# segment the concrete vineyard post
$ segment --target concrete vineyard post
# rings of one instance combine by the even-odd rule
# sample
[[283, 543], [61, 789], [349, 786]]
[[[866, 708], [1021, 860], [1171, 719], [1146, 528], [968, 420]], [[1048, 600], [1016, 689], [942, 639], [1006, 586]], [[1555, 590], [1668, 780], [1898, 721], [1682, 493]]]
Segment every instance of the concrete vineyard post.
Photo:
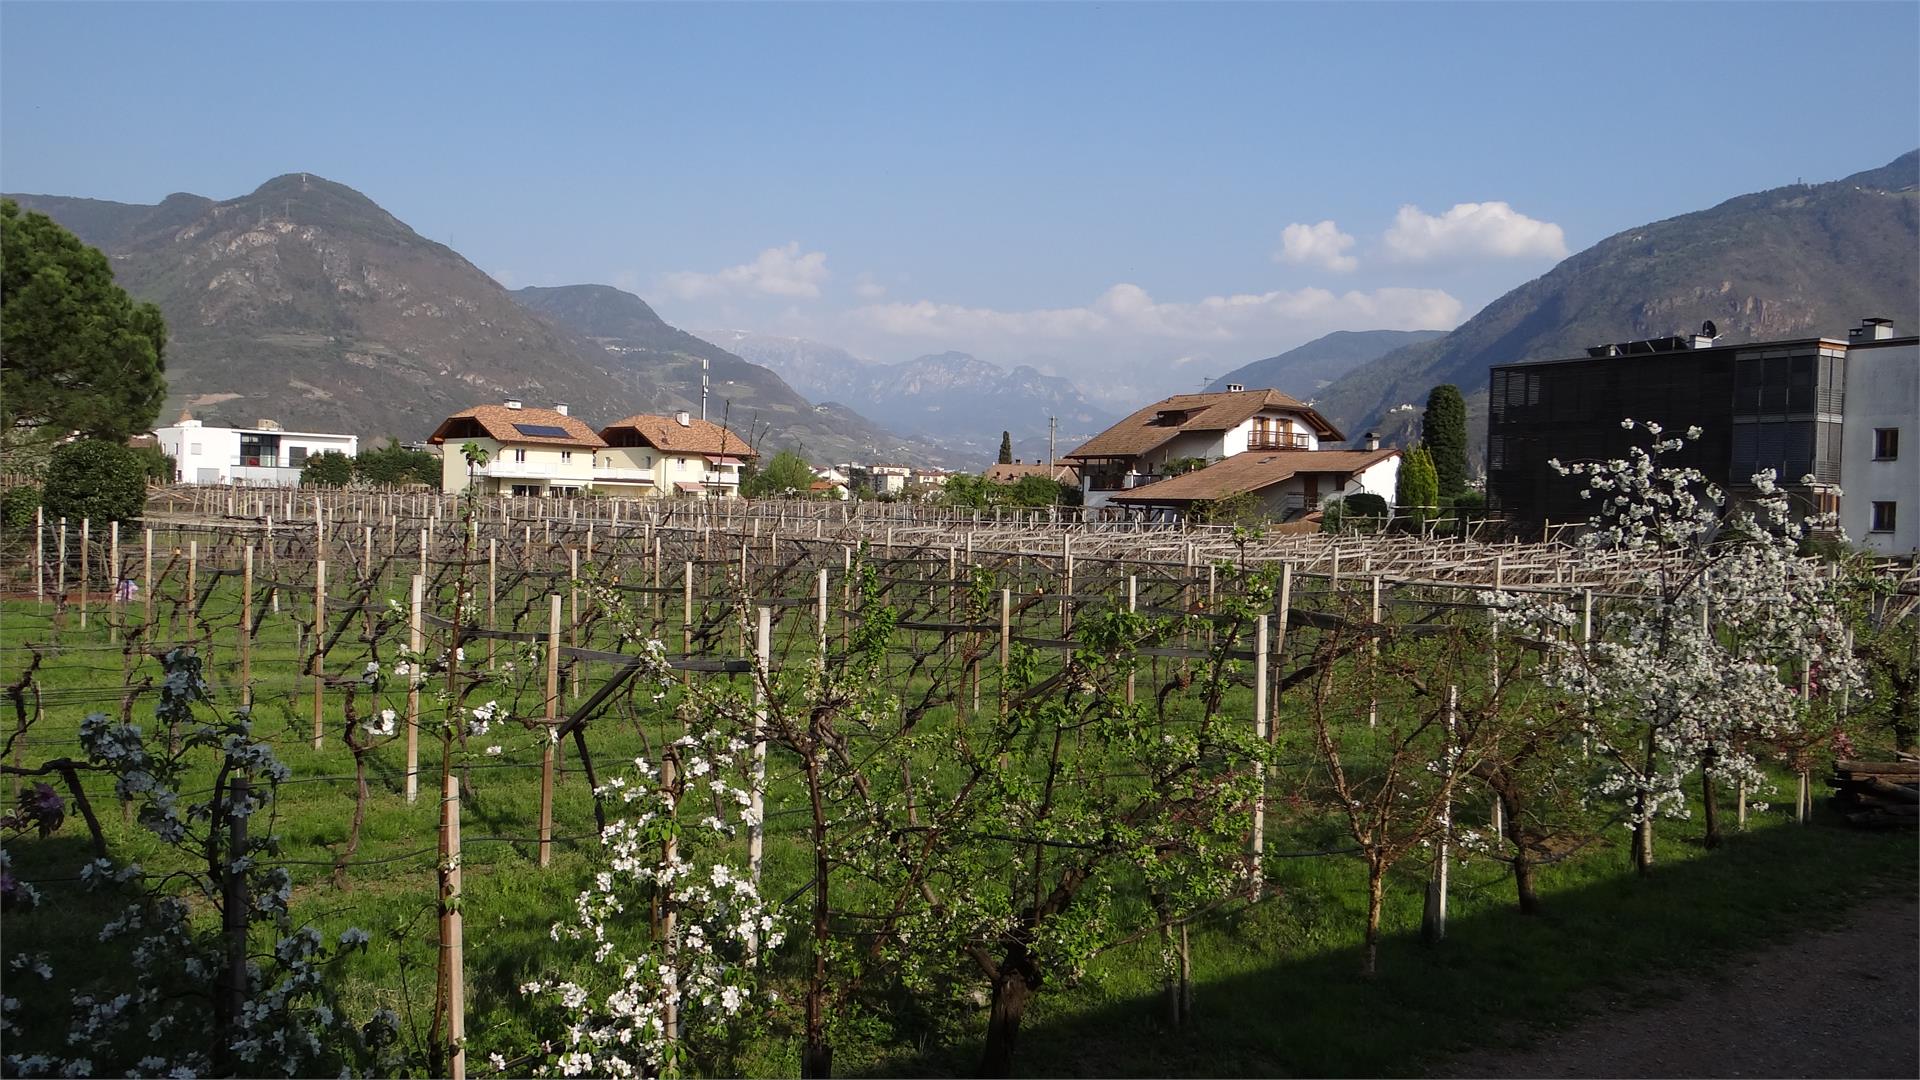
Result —
[[240, 676], [240, 702], [243, 707], [250, 707], [253, 702], [251, 672], [251, 647], [253, 622], [252, 599], [254, 572], [254, 547], [249, 545], [243, 550], [239, 642]]
[[312, 744], [315, 750], [322, 749], [324, 732], [324, 652], [327, 622], [326, 611], [326, 563], [323, 558], [315, 562], [314, 613], [311, 673], [313, 678], [312, 695], [312, 717], [313, 721]]

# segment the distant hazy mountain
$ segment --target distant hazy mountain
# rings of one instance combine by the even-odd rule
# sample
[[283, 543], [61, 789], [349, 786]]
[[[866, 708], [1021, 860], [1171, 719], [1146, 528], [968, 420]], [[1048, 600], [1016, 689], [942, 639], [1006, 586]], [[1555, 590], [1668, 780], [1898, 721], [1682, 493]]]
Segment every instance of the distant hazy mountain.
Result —
[[1274, 388], [1302, 400], [1313, 399], [1328, 384], [1358, 367], [1398, 348], [1431, 340], [1446, 335], [1444, 330], [1397, 331], [1391, 330], [1336, 331], [1275, 356], [1249, 363], [1210, 384], [1208, 390], [1219, 391], [1232, 382], [1251, 388]]
[[452, 411], [514, 395], [532, 402], [568, 401], [588, 415], [617, 408], [633, 411], [665, 400], [656, 388], [616, 378], [599, 352], [524, 311], [494, 281], [446, 246], [427, 240], [351, 188], [308, 174], [290, 174], [268, 181], [249, 195], [225, 201], [178, 193], [153, 206], [44, 195], [13, 195], [25, 208], [46, 213], [109, 255], [118, 281], [135, 296], [158, 303], [169, 322], [167, 421], [183, 406], [206, 420], [243, 424], [270, 417], [289, 427], [419, 439]]
[[1920, 152], [1911, 152], [1880, 168], [1822, 184], [1788, 186], [1734, 198], [1712, 208], [1627, 230], [1565, 260], [1544, 276], [1515, 289], [1442, 338], [1396, 350], [1345, 375], [1319, 395], [1319, 409], [1349, 433], [1387, 426], [1388, 413], [1400, 404], [1422, 405], [1431, 386], [1452, 382], [1468, 395], [1472, 444], [1476, 458], [1485, 441], [1485, 395], [1489, 365], [1581, 354], [1586, 346], [1689, 332], [1712, 319], [1727, 343], [1823, 334], [1841, 337], [1864, 316], [1889, 317], [1905, 329], [1920, 323]]
[[699, 407], [701, 360], [707, 361], [710, 384], [707, 417], [737, 428], [764, 447], [797, 448], [818, 461], [860, 459], [878, 456], [928, 463], [948, 460], [944, 450], [923, 440], [904, 439], [847, 408], [813, 405], [777, 373], [664, 322], [642, 298], [607, 285], [576, 285], [550, 288], [522, 288], [511, 295], [530, 310], [608, 351], [618, 368], [639, 377], [667, 382], [696, 413]]
[[1000, 431], [1011, 431], [1015, 438], [1044, 438], [1054, 417], [1062, 440], [1102, 429], [1113, 419], [1108, 413], [1091, 404], [1069, 379], [1045, 375], [1025, 364], [1009, 371], [970, 354], [949, 351], [891, 364], [865, 362], [836, 347], [810, 341], [727, 330], [701, 334], [779, 372], [810, 397], [842, 403], [896, 431], [935, 438], [973, 457], [997, 450]]

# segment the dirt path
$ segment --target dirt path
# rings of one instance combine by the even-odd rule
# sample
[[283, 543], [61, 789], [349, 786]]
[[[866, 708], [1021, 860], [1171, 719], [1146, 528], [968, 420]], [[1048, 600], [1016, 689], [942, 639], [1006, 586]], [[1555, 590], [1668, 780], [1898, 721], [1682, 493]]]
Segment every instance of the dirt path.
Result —
[[1871, 901], [1844, 915], [1836, 929], [1808, 933], [1729, 963], [1712, 974], [1684, 981], [1678, 998], [1637, 1008], [1631, 1000], [1596, 1001], [1595, 1015], [1560, 1032], [1543, 1033], [1531, 1049], [1478, 1051], [1446, 1062], [1434, 1075], [1465, 1077], [1920, 1077], [1920, 901], [1908, 897]]

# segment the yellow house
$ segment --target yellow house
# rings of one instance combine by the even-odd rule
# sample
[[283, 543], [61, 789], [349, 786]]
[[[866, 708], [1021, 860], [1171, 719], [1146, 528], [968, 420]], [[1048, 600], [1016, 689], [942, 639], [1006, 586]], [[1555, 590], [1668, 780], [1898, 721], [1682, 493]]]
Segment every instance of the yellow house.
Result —
[[615, 494], [737, 497], [741, 466], [759, 456], [745, 440], [727, 428], [680, 411], [672, 416], [639, 414], [614, 422], [599, 431], [606, 447], [597, 454], [593, 480], [596, 488]]
[[607, 443], [581, 420], [571, 416], [565, 404], [550, 409], [526, 408], [520, 401], [509, 399], [503, 404], [478, 406], [446, 418], [427, 441], [442, 448], [444, 492], [459, 493], [469, 486], [469, 464], [462, 449], [471, 442], [487, 452], [487, 462], [473, 470], [472, 480], [481, 495], [539, 495], [578, 491], [594, 484], [596, 456]]

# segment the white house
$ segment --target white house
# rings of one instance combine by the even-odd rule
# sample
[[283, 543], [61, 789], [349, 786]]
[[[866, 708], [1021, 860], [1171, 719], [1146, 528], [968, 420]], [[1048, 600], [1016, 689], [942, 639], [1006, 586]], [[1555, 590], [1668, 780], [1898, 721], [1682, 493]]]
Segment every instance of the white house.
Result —
[[174, 459], [176, 483], [298, 486], [307, 457], [326, 451], [336, 451], [351, 457], [357, 456], [358, 436], [344, 434], [286, 431], [272, 420], [260, 420], [253, 429], [207, 426], [184, 411], [174, 425], [155, 429], [153, 434], [162, 451]]
[[607, 447], [595, 456], [594, 487], [612, 494], [717, 497], [738, 497], [742, 466], [758, 458], [757, 451], [732, 430], [682, 411], [671, 416], [635, 414], [602, 428], [599, 434]]
[[1086, 507], [1112, 506], [1154, 514], [1183, 514], [1197, 504], [1251, 493], [1271, 516], [1285, 519], [1311, 512], [1326, 498], [1369, 492], [1393, 500], [1401, 452], [1381, 449], [1371, 439], [1364, 450], [1323, 450], [1322, 442], [1344, 442], [1344, 435], [1312, 407], [1276, 390], [1248, 390], [1231, 384], [1224, 392], [1172, 396], [1133, 413], [1064, 457], [1078, 467]]
[[526, 408], [520, 400], [510, 399], [499, 405], [479, 405], [445, 419], [427, 441], [442, 449], [444, 492], [462, 493], [470, 484], [470, 465], [462, 449], [470, 442], [488, 453], [486, 463], [471, 468], [471, 482], [484, 495], [538, 496], [583, 490], [594, 482], [595, 456], [607, 443], [580, 419], [571, 416], [565, 403], [550, 409]]
[[1920, 337], [1895, 338], [1890, 321], [1871, 318], [1850, 334], [1846, 350], [1841, 459], [1841, 524], [1850, 541], [1881, 554], [1910, 554], [1920, 547]]

